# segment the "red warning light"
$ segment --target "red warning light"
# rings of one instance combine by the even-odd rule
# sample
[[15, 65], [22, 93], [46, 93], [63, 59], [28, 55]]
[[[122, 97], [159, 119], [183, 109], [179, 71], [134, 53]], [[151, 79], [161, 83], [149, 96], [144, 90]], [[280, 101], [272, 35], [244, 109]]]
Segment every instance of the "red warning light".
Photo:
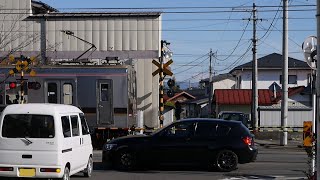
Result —
[[17, 86], [16, 82], [10, 82], [9, 84], [9, 88], [12, 89], [16, 88]]

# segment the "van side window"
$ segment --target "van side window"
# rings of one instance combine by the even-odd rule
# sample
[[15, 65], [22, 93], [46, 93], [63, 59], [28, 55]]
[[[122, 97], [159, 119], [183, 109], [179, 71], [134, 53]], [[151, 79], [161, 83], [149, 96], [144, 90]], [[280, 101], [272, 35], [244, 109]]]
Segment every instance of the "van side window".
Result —
[[61, 119], [62, 126], [63, 132], [63, 134], [65, 138], [67, 137], [71, 137], [71, 133], [70, 124], [69, 117], [67, 116], [62, 116]]
[[76, 115], [72, 115], [71, 118], [72, 132], [72, 136], [79, 136], [79, 129], [78, 116]]
[[79, 115], [81, 120], [82, 132], [83, 136], [84, 135], [90, 134], [89, 128], [88, 127], [87, 122], [83, 113], [80, 113]]

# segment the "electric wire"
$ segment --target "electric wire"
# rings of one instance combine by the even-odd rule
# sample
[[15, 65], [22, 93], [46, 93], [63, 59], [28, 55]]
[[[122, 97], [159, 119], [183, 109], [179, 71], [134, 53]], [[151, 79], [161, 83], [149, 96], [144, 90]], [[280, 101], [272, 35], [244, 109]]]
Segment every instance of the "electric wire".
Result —
[[[189, 65], [200, 59], [201, 59], [206, 56], [208, 56], [208, 52], [207, 54], [203, 55], [196, 59], [189, 62], [190, 63], [188, 63], [184, 65]], [[182, 66], [172, 69], [172, 71], [175, 70], [182, 68], [184, 66]], [[177, 65], [176, 64], [176, 66], [177, 66]]]
[[[246, 31], [249, 24], [249, 21], [248, 21], [241, 35], [239, 40], [236, 45], [233, 49], [230, 54], [230, 56], [225, 57], [227, 58], [221, 59], [220, 59], [216, 57], [216, 60], [220, 61], [224, 61], [231, 57], [231, 56], [235, 51], [238, 47], [240, 43], [241, 42], [244, 35]], [[251, 12], [250, 19], [252, 17], [252, 13]]]
[[[195, 67], [191, 67], [189, 68], [188, 68], [182, 71], [175, 73], [174, 72], [175, 75], [180, 74], [189, 70]], [[200, 65], [201, 64], [210, 58], [208, 56], [207, 58], [200, 62], [201, 63], [199, 63], [195, 65]]]

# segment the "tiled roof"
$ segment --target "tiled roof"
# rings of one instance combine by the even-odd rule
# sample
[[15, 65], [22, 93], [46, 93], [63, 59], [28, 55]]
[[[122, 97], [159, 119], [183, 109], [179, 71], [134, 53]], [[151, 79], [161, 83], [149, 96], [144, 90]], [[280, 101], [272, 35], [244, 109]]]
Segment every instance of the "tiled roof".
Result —
[[[259, 57], [257, 61], [258, 65], [258, 69], [282, 69], [283, 65], [282, 55], [277, 53], [273, 53], [271, 54], [270, 54], [260, 58]], [[288, 60], [288, 68], [291, 69], [311, 69], [305, 61], [303, 61], [289, 57]], [[231, 73], [236, 70], [248, 69], [251, 70], [252, 68], [252, 61], [249, 62], [236, 67], [232, 70], [229, 72]]]

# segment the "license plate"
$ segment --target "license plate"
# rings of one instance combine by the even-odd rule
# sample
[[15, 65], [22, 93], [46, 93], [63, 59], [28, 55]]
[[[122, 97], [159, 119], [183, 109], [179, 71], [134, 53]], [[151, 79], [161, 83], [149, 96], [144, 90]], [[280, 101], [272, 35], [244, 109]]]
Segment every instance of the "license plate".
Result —
[[36, 174], [35, 168], [19, 168], [19, 176], [22, 177], [34, 177]]

